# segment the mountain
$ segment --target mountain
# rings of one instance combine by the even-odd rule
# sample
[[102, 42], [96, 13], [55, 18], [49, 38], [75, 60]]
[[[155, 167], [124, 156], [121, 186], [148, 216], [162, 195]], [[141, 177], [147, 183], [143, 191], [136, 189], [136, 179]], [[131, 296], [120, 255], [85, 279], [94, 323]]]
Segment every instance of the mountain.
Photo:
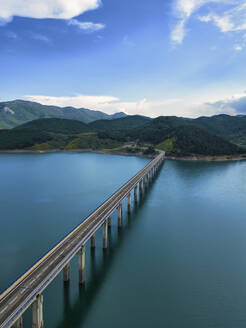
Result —
[[89, 126], [97, 130], [105, 131], [110, 130], [122, 130], [135, 128], [143, 125], [152, 120], [150, 118], [138, 115], [132, 115], [134, 116], [129, 116], [112, 120], [98, 120], [93, 122], [89, 124]]
[[[178, 156], [207, 155], [232, 155], [239, 154], [243, 152], [238, 146], [201, 128], [194, 125], [192, 120], [187, 120], [183, 118], [174, 117], [159, 117], [155, 119], [147, 121], [145, 124], [131, 129], [127, 129], [119, 131], [112, 131], [106, 130], [98, 135], [102, 138], [110, 138], [121, 142], [136, 141], [140, 144], [150, 144], [166, 151], [168, 155]], [[94, 122], [98, 124], [100, 121]]]
[[40, 130], [25, 129], [21, 130], [21, 129], [17, 130], [9, 129], [7, 130], [0, 130], [0, 150], [6, 150], [27, 149], [32, 149], [32, 147], [36, 144], [42, 144], [51, 140], [53, 138], [52, 137], [49, 133], [40, 131]]
[[64, 134], [73, 134], [84, 133], [93, 131], [93, 128], [82, 122], [74, 120], [63, 119], [57, 118], [49, 118], [47, 119], [40, 119], [25, 123], [21, 125], [14, 128], [13, 130], [21, 130], [26, 129], [38, 131], [57, 133]]
[[201, 117], [193, 120], [192, 123], [197, 126], [206, 130], [216, 135], [224, 138], [238, 145], [246, 147], [246, 116], [231, 116], [223, 114], [210, 117]]
[[71, 119], [81, 121], [87, 123], [102, 119], [107, 120], [128, 116], [122, 112], [109, 115], [100, 111], [96, 111], [83, 108], [78, 109], [71, 107], [66, 107], [48, 106], [39, 104], [39, 103], [21, 100], [13, 100], [15, 101], [0, 102], [0, 129], [5, 129], [12, 128], [27, 122], [38, 119], [43, 118], [56, 118]]
[[220, 137], [213, 135], [206, 131], [200, 128], [194, 126], [182, 125], [184, 126], [177, 127], [168, 131], [165, 138], [161, 143], [157, 145], [157, 148], [162, 149], [167, 151], [168, 155], [181, 156], [186, 156], [201, 155], [205, 156], [230, 155], [234, 155], [239, 154], [243, 152], [239, 147]]
[[[232, 135], [236, 133], [239, 129], [235, 130], [228, 124], [223, 123], [223, 120], [228, 120], [228, 117], [211, 118], [214, 120], [218, 120], [215, 126], [205, 118], [194, 120], [187, 120], [183, 118], [173, 117], [160, 117], [153, 119], [135, 115], [117, 119], [111, 121], [107, 120], [99, 120], [88, 124], [75, 120], [59, 118], [48, 118], [40, 119], [25, 123], [12, 129], [0, 130], [0, 150], [17, 149], [40, 150], [65, 149], [113, 149], [117, 148], [132, 153], [146, 150], [146, 147], [164, 149], [168, 155], [177, 157], [198, 155], [205, 156], [210, 156], [223, 155], [228, 156], [244, 154], [246, 151], [222, 137], [215, 134], [222, 133], [226, 134], [230, 130]], [[234, 116], [231, 121], [233, 122]]]

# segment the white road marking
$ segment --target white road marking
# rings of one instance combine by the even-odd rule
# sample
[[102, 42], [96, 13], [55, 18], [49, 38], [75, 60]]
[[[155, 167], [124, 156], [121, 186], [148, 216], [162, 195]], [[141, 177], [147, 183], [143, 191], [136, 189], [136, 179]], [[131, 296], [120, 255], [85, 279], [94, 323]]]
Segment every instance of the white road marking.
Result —
[[35, 279], [34, 279], [27, 285], [29, 286], [33, 284], [34, 281], [35, 283]]
[[0, 312], [1, 315], [8, 307], [8, 305], [4, 307]]
[[17, 296], [8, 303], [11, 304], [15, 302], [18, 297]]
[[21, 293], [22, 295], [25, 291], [24, 287], [21, 291]]

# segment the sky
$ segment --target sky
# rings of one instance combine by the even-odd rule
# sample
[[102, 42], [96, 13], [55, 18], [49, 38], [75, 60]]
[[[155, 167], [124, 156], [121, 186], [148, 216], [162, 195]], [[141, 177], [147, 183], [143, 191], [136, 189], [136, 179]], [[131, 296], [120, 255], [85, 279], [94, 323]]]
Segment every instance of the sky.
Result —
[[88, 0], [0, 0], [0, 101], [19, 99], [31, 100], [50, 105], [81, 107], [103, 111], [109, 114], [122, 111], [128, 114], [139, 114], [153, 117], [169, 115], [188, 117], [209, 116], [223, 113], [233, 115], [246, 114], [246, 0]]

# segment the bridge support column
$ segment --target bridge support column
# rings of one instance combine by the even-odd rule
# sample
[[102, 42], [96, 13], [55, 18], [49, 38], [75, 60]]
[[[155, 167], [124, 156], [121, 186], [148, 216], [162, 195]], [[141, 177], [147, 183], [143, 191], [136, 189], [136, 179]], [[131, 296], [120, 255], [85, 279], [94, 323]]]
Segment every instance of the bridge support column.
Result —
[[137, 203], [138, 198], [137, 195], [137, 186], [135, 186], [134, 189], [134, 199], [136, 205]]
[[118, 227], [122, 227], [122, 203], [121, 203], [118, 208]]
[[94, 249], [95, 247], [95, 235], [94, 233], [91, 237], [91, 248]]
[[18, 319], [12, 327], [13, 328], [23, 328], [23, 321], [22, 316], [18, 318]]
[[131, 193], [129, 193], [128, 196], [128, 213], [132, 212], [131, 211]]
[[78, 255], [79, 257], [79, 284], [84, 284], [85, 280], [85, 246], [83, 245], [79, 251]]
[[108, 245], [108, 224], [107, 220], [106, 220], [103, 225], [103, 249], [106, 249]]
[[143, 181], [142, 179], [139, 183], [139, 186], [140, 196], [144, 195], [143, 194]]
[[108, 219], [108, 227], [110, 230], [111, 226], [111, 216], [109, 216]]
[[63, 270], [63, 277], [64, 283], [65, 283], [69, 282], [70, 278], [70, 263], [67, 263]]
[[38, 295], [32, 306], [32, 328], [43, 328], [43, 295]]

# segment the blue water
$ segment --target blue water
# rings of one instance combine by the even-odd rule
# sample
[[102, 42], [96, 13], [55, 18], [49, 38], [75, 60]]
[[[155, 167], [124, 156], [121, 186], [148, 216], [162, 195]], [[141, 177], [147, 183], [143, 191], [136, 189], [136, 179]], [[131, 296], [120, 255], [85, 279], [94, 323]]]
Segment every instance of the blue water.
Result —
[[[72, 261], [70, 285], [63, 287], [62, 274], [57, 277], [44, 293], [44, 314], [45, 326], [50, 328], [79, 327], [87, 328], [106, 327], [137, 327], [198, 328], [217, 327], [230, 328], [245, 327], [246, 321], [246, 162], [236, 162], [216, 163], [166, 161], [158, 177], [150, 187], [144, 197], [128, 216], [124, 205], [124, 227], [118, 231], [116, 215], [114, 217], [107, 251], [103, 253], [101, 231], [97, 232], [96, 249], [93, 254], [87, 246], [86, 253], [86, 283], [84, 287], [78, 288], [77, 258]], [[119, 187], [148, 163], [148, 159], [141, 158], [84, 153], [56, 153], [52, 154], [0, 154], [0, 218], [1, 222], [0, 239], [0, 290], [4, 289], [20, 274], [32, 264]], [[31, 327], [31, 310], [24, 315], [24, 327]]]

